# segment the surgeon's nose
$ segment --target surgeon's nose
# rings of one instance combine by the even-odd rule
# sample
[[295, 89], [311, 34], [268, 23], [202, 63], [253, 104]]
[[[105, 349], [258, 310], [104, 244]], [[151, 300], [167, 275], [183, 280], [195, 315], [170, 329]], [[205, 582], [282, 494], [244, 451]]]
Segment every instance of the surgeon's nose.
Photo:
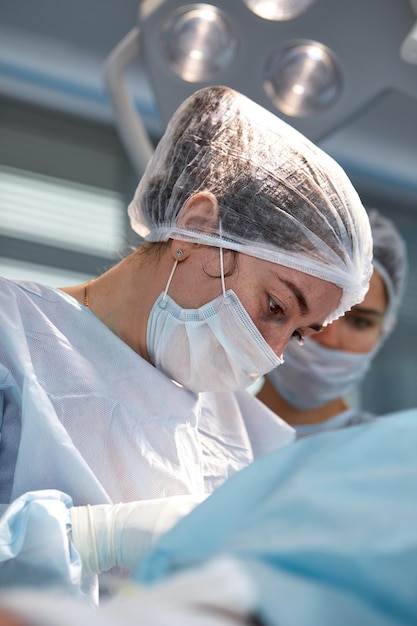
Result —
[[270, 346], [274, 352], [279, 358], [283, 358], [283, 354], [285, 349], [289, 343], [291, 339], [291, 336], [285, 337], [280, 336], [279, 338], [272, 341], [268, 342]]
[[325, 327], [318, 333], [314, 334], [311, 338], [312, 339], [324, 347], [331, 349], [338, 350], [342, 349], [341, 344], [341, 331], [340, 327], [339, 320], [337, 320]]

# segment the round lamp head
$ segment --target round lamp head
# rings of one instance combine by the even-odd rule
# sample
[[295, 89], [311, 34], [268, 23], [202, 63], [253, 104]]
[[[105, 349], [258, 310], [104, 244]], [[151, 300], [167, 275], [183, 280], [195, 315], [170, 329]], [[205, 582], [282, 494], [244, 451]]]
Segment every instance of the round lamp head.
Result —
[[222, 70], [231, 65], [235, 59], [238, 47], [237, 38], [230, 23], [223, 12], [214, 6], [203, 4], [196, 4], [183, 7], [173, 12], [164, 22], [161, 33], [161, 44], [163, 53], [172, 71], [185, 81], [194, 83], [210, 81]]
[[263, 83], [265, 91], [276, 107], [287, 116], [306, 117], [316, 114], [332, 105], [339, 97], [342, 85], [342, 77], [339, 65], [331, 50], [318, 42], [303, 40], [304, 41], [289, 42], [273, 51], [267, 60], [264, 68]]

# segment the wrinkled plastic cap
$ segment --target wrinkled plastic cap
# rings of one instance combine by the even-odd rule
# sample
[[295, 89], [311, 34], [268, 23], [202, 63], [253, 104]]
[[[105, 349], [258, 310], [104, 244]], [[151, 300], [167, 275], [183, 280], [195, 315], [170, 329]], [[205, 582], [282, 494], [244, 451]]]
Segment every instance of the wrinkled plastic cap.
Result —
[[[201, 89], [188, 98], [174, 114], [141, 180], [128, 210], [132, 227], [144, 240], [156, 242], [173, 238], [231, 249], [295, 269], [338, 285], [344, 291], [339, 307], [327, 318], [326, 323], [338, 317], [364, 298], [372, 272], [372, 238], [367, 214], [353, 186], [344, 171], [332, 158], [284, 121], [238, 92], [226, 87], [213, 86]], [[199, 191], [208, 191], [216, 196], [219, 207], [219, 223], [196, 224], [186, 227], [181, 223], [181, 212], [190, 198]]]
[[395, 325], [404, 294], [408, 272], [408, 264], [406, 244], [393, 222], [380, 214], [376, 209], [369, 209], [369, 216], [373, 240], [373, 263], [380, 274], [386, 286], [388, 298], [388, 303], [383, 322], [383, 339], [389, 334]]

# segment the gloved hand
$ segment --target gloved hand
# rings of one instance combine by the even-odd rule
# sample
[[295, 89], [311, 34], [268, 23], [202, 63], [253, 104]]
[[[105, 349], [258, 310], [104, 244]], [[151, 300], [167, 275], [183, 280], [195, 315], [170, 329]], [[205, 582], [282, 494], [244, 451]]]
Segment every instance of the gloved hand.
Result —
[[71, 507], [72, 535], [73, 543], [81, 558], [84, 578], [107, 571], [116, 565], [125, 568], [132, 568], [137, 564], [140, 558], [159, 537], [206, 498], [208, 494], [197, 496], [186, 495], [111, 505], [92, 505]]

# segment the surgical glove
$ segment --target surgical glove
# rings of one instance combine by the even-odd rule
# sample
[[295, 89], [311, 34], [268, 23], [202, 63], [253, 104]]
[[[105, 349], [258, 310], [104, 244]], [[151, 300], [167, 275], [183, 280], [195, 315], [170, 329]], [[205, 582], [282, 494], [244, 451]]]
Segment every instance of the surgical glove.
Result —
[[125, 568], [133, 568], [142, 556], [159, 537], [206, 498], [208, 494], [197, 496], [186, 495], [111, 505], [91, 505], [74, 507], [70, 509], [72, 525], [72, 541], [82, 561], [82, 575], [85, 577], [107, 571], [116, 565]]

